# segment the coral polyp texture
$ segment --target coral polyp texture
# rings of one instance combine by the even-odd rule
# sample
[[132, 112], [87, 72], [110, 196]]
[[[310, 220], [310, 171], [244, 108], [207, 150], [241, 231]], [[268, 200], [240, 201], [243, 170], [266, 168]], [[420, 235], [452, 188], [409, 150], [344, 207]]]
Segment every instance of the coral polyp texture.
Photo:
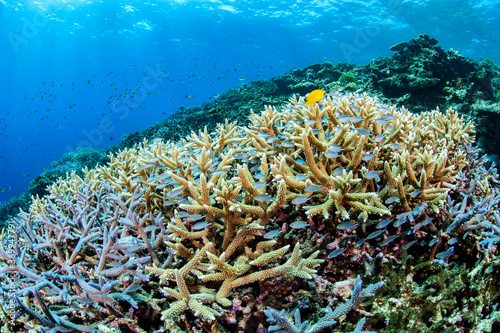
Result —
[[[112, 155], [109, 164], [85, 171], [83, 178], [74, 173], [52, 185], [47, 196], [35, 199], [28, 212], [23, 212], [11, 221], [12, 232], [2, 237], [0, 276], [3, 309], [14, 303], [15, 319], [5, 321], [4, 331], [38, 330], [109, 331], [137, 332], [170, 330], [189, 331], [192, 327], [228, 324], [241, 327], [251, 311], [263, 318], [264, 309], [276, 324], [286, 303], [266, 302], [265, 286], [280, 281], [295, 283], [305, 290], [322, 279], [317, 270], [325, 268], [325, 246], [317, 238], [329, 237], [349, 224], [368, 226], [381, 217], [398, 214], [412, 217], [416, 208], [439, 214], [467, 161], [467, 148], [473, 140], [474, 128], [451, 109], [443, 113], [438, 110], [416, 114], [380, 103], [366, 95], [333, 93], [306, 107], [303, 97], [293, 97], [283, 108], [267, 107], [260, 115], [251, 113], [251, 126], [241, 127], [234, 123], [219, 124], [215, 132], [199, 131], [178, 142], [164, 142], [158, 139]], [[246, 294], [247, 313], [236, 310]], [[380, 228], [365, 239], [373, 239], [387, 230]], [[356, 239], [347, 236], [345, 245], [353, 245]], [[303, 229], [317, 227], [317, 236]], [[355, 292], [360, 292], [361, 282], [357, 280]]]

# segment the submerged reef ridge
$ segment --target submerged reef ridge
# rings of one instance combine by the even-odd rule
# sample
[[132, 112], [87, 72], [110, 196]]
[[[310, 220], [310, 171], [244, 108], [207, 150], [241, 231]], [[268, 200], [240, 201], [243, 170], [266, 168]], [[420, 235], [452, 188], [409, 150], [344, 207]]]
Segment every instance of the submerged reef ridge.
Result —
[[41, 196], [47, 194], [47, 186], [66, 173], [75, 170], [82, 176], [80, 169], [84, 167], [94, 168], [97, 164], [109, 163], [107, 154], [130, 148], [146, 139], [151, 142], [154, 138], [176, 141], [207, 126], [209, 132], [214, 131], [218, 123], [222, 123], [227, 119], [231, 122], [235, 121], [240, 125], [249, 125], [248, 116], [251, 110], [262, 110], [265, 105], [283, 105], [293, 94], [304, 95], [318, 88], [327, 91], [342, 89], [347, 92], [367, 93], [381, 102], [399, 107], [404, 106], [413, 113], [436, 109], [446, 110], [451, 107], [475, 126], [478, 145], [485, 150], [491, 160], [499, 162], [500, 130], [500, 106], [498, 96], [500, 96], [500, 68], [488, 59], [478, 62], [463, 56], [451, 49], [447, 51], [442, 49], [435, 38], [424, 34], [410, 40], [400, 43], [393, 48], [394, 54], [389, 57], [379, 57], [364, 65], [341, 63], [334, 64], [327, 62], [293, 70], [268, 80], [259, 80], [230, 89], [215, 100], [198, 106], [186, 107], [181, 106], [176, 112], [164, 120], [141, 131], [125, 134], [120, 143], [103, 151], [82, 150], [67, 154], [58, 162], [53, 163], [53, 169], [47, 170], [31, 182], [30, 187], [27, 192], [10, 200], [4, 207], [0, 207], [0, 225], [4, 224], [8, 218], [17, 214], [20, 208], [26, 211], [31, 203], [31, 197]]

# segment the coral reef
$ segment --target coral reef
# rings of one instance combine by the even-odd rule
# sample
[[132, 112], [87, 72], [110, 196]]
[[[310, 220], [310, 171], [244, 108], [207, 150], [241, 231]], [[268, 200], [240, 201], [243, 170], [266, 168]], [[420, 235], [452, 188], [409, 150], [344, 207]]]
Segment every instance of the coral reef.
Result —
[[342, 84], [346, 84], [350, 82], [356, 82], [354, 74], [350, 71], [347, 72], [345, 72], [339, 77], [338, 81]]
[[[362, 303], [363, 299], [372, 295], [373, 291], [378, 289], [384, 284], [381, 282], [367, 286], [366, 288], [362, 288], [361, 278], [358, 276], [356, 279], [351, 297], [348, 301], [337, 307], [333, 310], [327, 307], [325, 315], [318, 320], [318, 322], [313, 325], [309, 325], [309, 321], [301, 322], [300, 309], [298, 306], [291, 314], [285, 314], [285, 309], [279, 312], [271, 308], [263, 312], [268, 316], [268, 321], [276, 325], [269, 327], [269, 332], [278, 331], [276, 332], [309, 333], [314, 333], [336, 324], [339, 317], [344, 316]], [[362, 318], [357, 324], [354, 332], [360, 332], [364, 325], [366, 319]]]
[[[454, 260], [474, 260], [495, 254], [498, 196], [498, 175], [471, 146], [475, 129], [452, 109], [411, 114], [407, 109], [386, 105], [364, 94], [343, 94], [335, 91], [306, 106], [303, 98], [294, 96], [279, 110], [268, 105], [260, 115], [252, 112], [247, 127], [224, 121], [212, 133], [206, 128], [177, 142], [154, 139], [110, 155], [108, 164], [85, 170], [81, 176], [74, 172], [50, 185], [49, 194], [34, 200], [29, 210], [14, 218], [0, 238], [0, 290], [4, 331], [102, 331], [131, 332], [264, 331], [265, 314], [273, 324], [268, 330], [322, 330], [342, 318], [342, 330], [404, 329], [385, 319], [406, 315], [404, 297], [418, 297], [422, 309], [429, 309], [438, 289], [428, 287], [425, 293], [417, 286], [402, 293], [399, 288], [409, 280], [404, 276], [409, 269], [424, 274], [414, 280], [436, 285], [440, 276], [451, 279], [444, 268]], [[307, 303], [303, 318], [318, 317], [314, 326], [302, 321], [298, 308], [286, 315], [286, 310]], [[362, 305], [362, 300], [383, 284], [390, 286], [380, 288], [381, 295], [371, 304]], [[456, 292], [470, 293], [455, 281], [456, 289], [441, 293], [444, 300], [453, 298]], [[483, 325], [495, 325], [496, 307], [484, 315]], [[447, 301], [436, 320], [449, 313], [453, 303]], [[481, 309], [490, 306], [495, 298], [482, 298]], [[414, 312], [415, 327], [424, 329], [425, 324]], [[373, 283], [363, 290], [358, 274]], [[15, 308], [15, 314], [7, 321], [7, 311]], [[392, 301], [403, 306], [387, 308]], [[341, 298], [346, 302], [332, 311]], [[484, 269], [475, 274], [494, 274]], [[495, 285], [485, 281], [484, 289]]]
[[[425, 230], [426, 217], [415, 217], [410, 230], [418, 239], [402, 246], [393, 245], [391, 256], [388, 251], [375, 270], [386, 277], [385, 303], [374, 303], [373, 315], [386, 319], [384, 332], [398, 332], [402, 330], [414, 332], [459, 331], [494, 332], [500, 329], [498, 306], [499, 297], [498, 250], [487, 246], [496, 240], [488, 232], [497, 220], [500, 199], [499, 178], [495, 168], [487, 168], [487, 159], [479, 154], [479, 148], [467, 149], [467, 167], [462, 171], [454, 188], [450, 193], [444, 207], [440, 208], [439, 220], [435, 218], [426, 224], [432, 227]], [[393, 255], [402, 250], [400, 257]], [[424, 215], [422, 211], [412, 215]]]
[[48, 194], [47, 188], [59, 179], [63, 177], [67, 177], [72, 171], [76, 172], [79, 176], [83, 176], [83, 168], [93, 168], [97, 165], [106, 163], [110, 160], [104, 152], [89, 148], [85, 148], [64, 154], [61, 160], [53, 162], [50, 170], [45, 171], [30, 182], [28, 191], [19, 196], [11, 198], [4, 206], [0, 208], [0, 229], [2, 226], [2, 221], [6, 221], [11, 217], [16, 215], [20, 209], [25, 211], [28, 210], [33, 198], [40, 197]]
[[[385, 59], [375, 60], [371, 62], [371, 73], [374, 86], [381, 89], [386, 97], [406, 97], [400, 101], [410, 107], [418, 104], [420, 108], [427, 107], [427, 99], [435, 99], [447, 95], [443, 93], [443, 89], [449, 89], [448, 94], [449, 102], [469, 103], [474, 102], [473, 98], [482, 98], [488, 100], [493, 97], [491, 81], [494, 74], [485, 68], [480, 69], [476, 62], [459, 55], [455, 50], [444, 51], [440, 48], [437, 40], [426, 35], [422, 35], [407, 42], [404, 48], [399, 49], [393, 59], [392, 63], [388, 63]], [[454, 99], [450, 91], [463, 89], [464, 94]]]
[[[409, 41], [400, 43], [393, 49], [394, 55], [390, 57], [380, 57], [365, 65], [358, 65], [343, 63], [332, 64], [327, 62], [322, 64], [314, 64], [302, 69], [295, 69], [278, 77], [267, 80], [252, 81], [235, 89], [230, 89], [215, 100], [198, 106], [181, 108], [174, 114], [163, 121], [149, 127], [141, 132], [130, 133], [124, 136], [119, 144], [108, 149], [104, 153], [117, 153], [121, 150], [130, 148], [146, 139], [180, 140], [193, 131], [198, 131], [206, 126], [209, 132], [215, 130], [217, 123], [237, 121], [239, 125], [248, 124], [247, 119], [251, 109], [260, 111], [266, 105], [282, 105], [294, 94], [304, 95], [316, 89], [366, 92], [385, 103], [407, 107], [412, 113], [439, 108], [445, 110], [451, 107], [471, 120], [475, 124], [479, 145], [489, 154], [490, 159], [498, 161], [500, 141], [500, 108], [497, 95], [500, 90], [500, 68], [487, 58], [479, 63], [460, 55], [454, 50], [444, 51], [433, 37], [422, 35]], [[52, 177], [50, 173], [39, 176], [45, 181], [17, 198], [13, 198], [8, 205], [0, 209], [0, 223], [17, 213], [20, 207], [27, 211], [32, 197], [46, 192], [44, 186], [64, 174], [55, 173]], [[81, 166], [96, 167], [92, 158]]]

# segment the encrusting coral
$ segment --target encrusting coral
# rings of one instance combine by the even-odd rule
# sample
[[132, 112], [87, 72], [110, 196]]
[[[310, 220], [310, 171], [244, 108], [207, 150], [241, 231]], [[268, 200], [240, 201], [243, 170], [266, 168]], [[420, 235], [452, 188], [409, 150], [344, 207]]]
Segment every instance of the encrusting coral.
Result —
[[[213, 320], [232, 304], [231, 292], [244, 285], [285, 275], [310, 280], [322, 262], [319, 251], [310, 251], [296, 240], [274, 250], [279, 230], [274, 230], [279, 213], [295, 211], [306, 219], [316, 219], [333, 227], [348, 218], [366, 221], [372, 216], [389, 215], [394, 208], [410, 211], [423, 203], [437, 211], [444, 203], [455, 179], [465, 164], [465, 146], [473, 140], [473, 126], [465, 123], [452, 109], [442, 113], [437, 110], [417, 115], [382, 104], [366, 95], [339, 95], [334, 93], [311, 105], [305, 107], [303, 98], [291, 98], [290, 103], [280, 110], [269, 106], [259, 115], [252, 113], [250, 127], [239, 127], [234, 123], [219, 124], [215, 133], [194, 133], [177, 143], [155, 140], [110, 156], [110, 164], [86, 171], [83, 178], [75, 174], [52, 185], [49, 196], [35, 199], [28, 213], [21, 213], [15, 220], [14, 245], [7, 249], [5, 237], [0, 252], [4, 261], [11, 264], [0, 269], [0, 279], [7, 281], [16, 275], [16, 289], [2, 288], [3, 298], [10, 291], [19, 297], [19, 310], [31, 319], [30, 325], [48, 328], [90, 331], [101, 325], [135, 324], [137, 328], [146, 311], [151, 317], [160, 310], [161, 293], [177, 300], [162, 306], [162, 319], [167, 322], [188, 309], [201, 318]], [[36, 300], [44, 315], [35, 312], [29, 305]], [[175, 285], [177, 289], [157, 286], [158, 277], [161, 284]]]

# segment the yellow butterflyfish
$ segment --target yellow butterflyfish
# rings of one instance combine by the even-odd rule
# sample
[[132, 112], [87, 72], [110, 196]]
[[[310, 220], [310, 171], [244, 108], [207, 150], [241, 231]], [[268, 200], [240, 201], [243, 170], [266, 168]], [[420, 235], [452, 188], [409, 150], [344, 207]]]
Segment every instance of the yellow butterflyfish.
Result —
[[309, 94], [306, 99], [305, 105], [310, 105], [316, 102], [321, 100], [323, 98], [325, 91], [320, 89], [316, 89], [318, 90], [314, 90], [310, 93]]

